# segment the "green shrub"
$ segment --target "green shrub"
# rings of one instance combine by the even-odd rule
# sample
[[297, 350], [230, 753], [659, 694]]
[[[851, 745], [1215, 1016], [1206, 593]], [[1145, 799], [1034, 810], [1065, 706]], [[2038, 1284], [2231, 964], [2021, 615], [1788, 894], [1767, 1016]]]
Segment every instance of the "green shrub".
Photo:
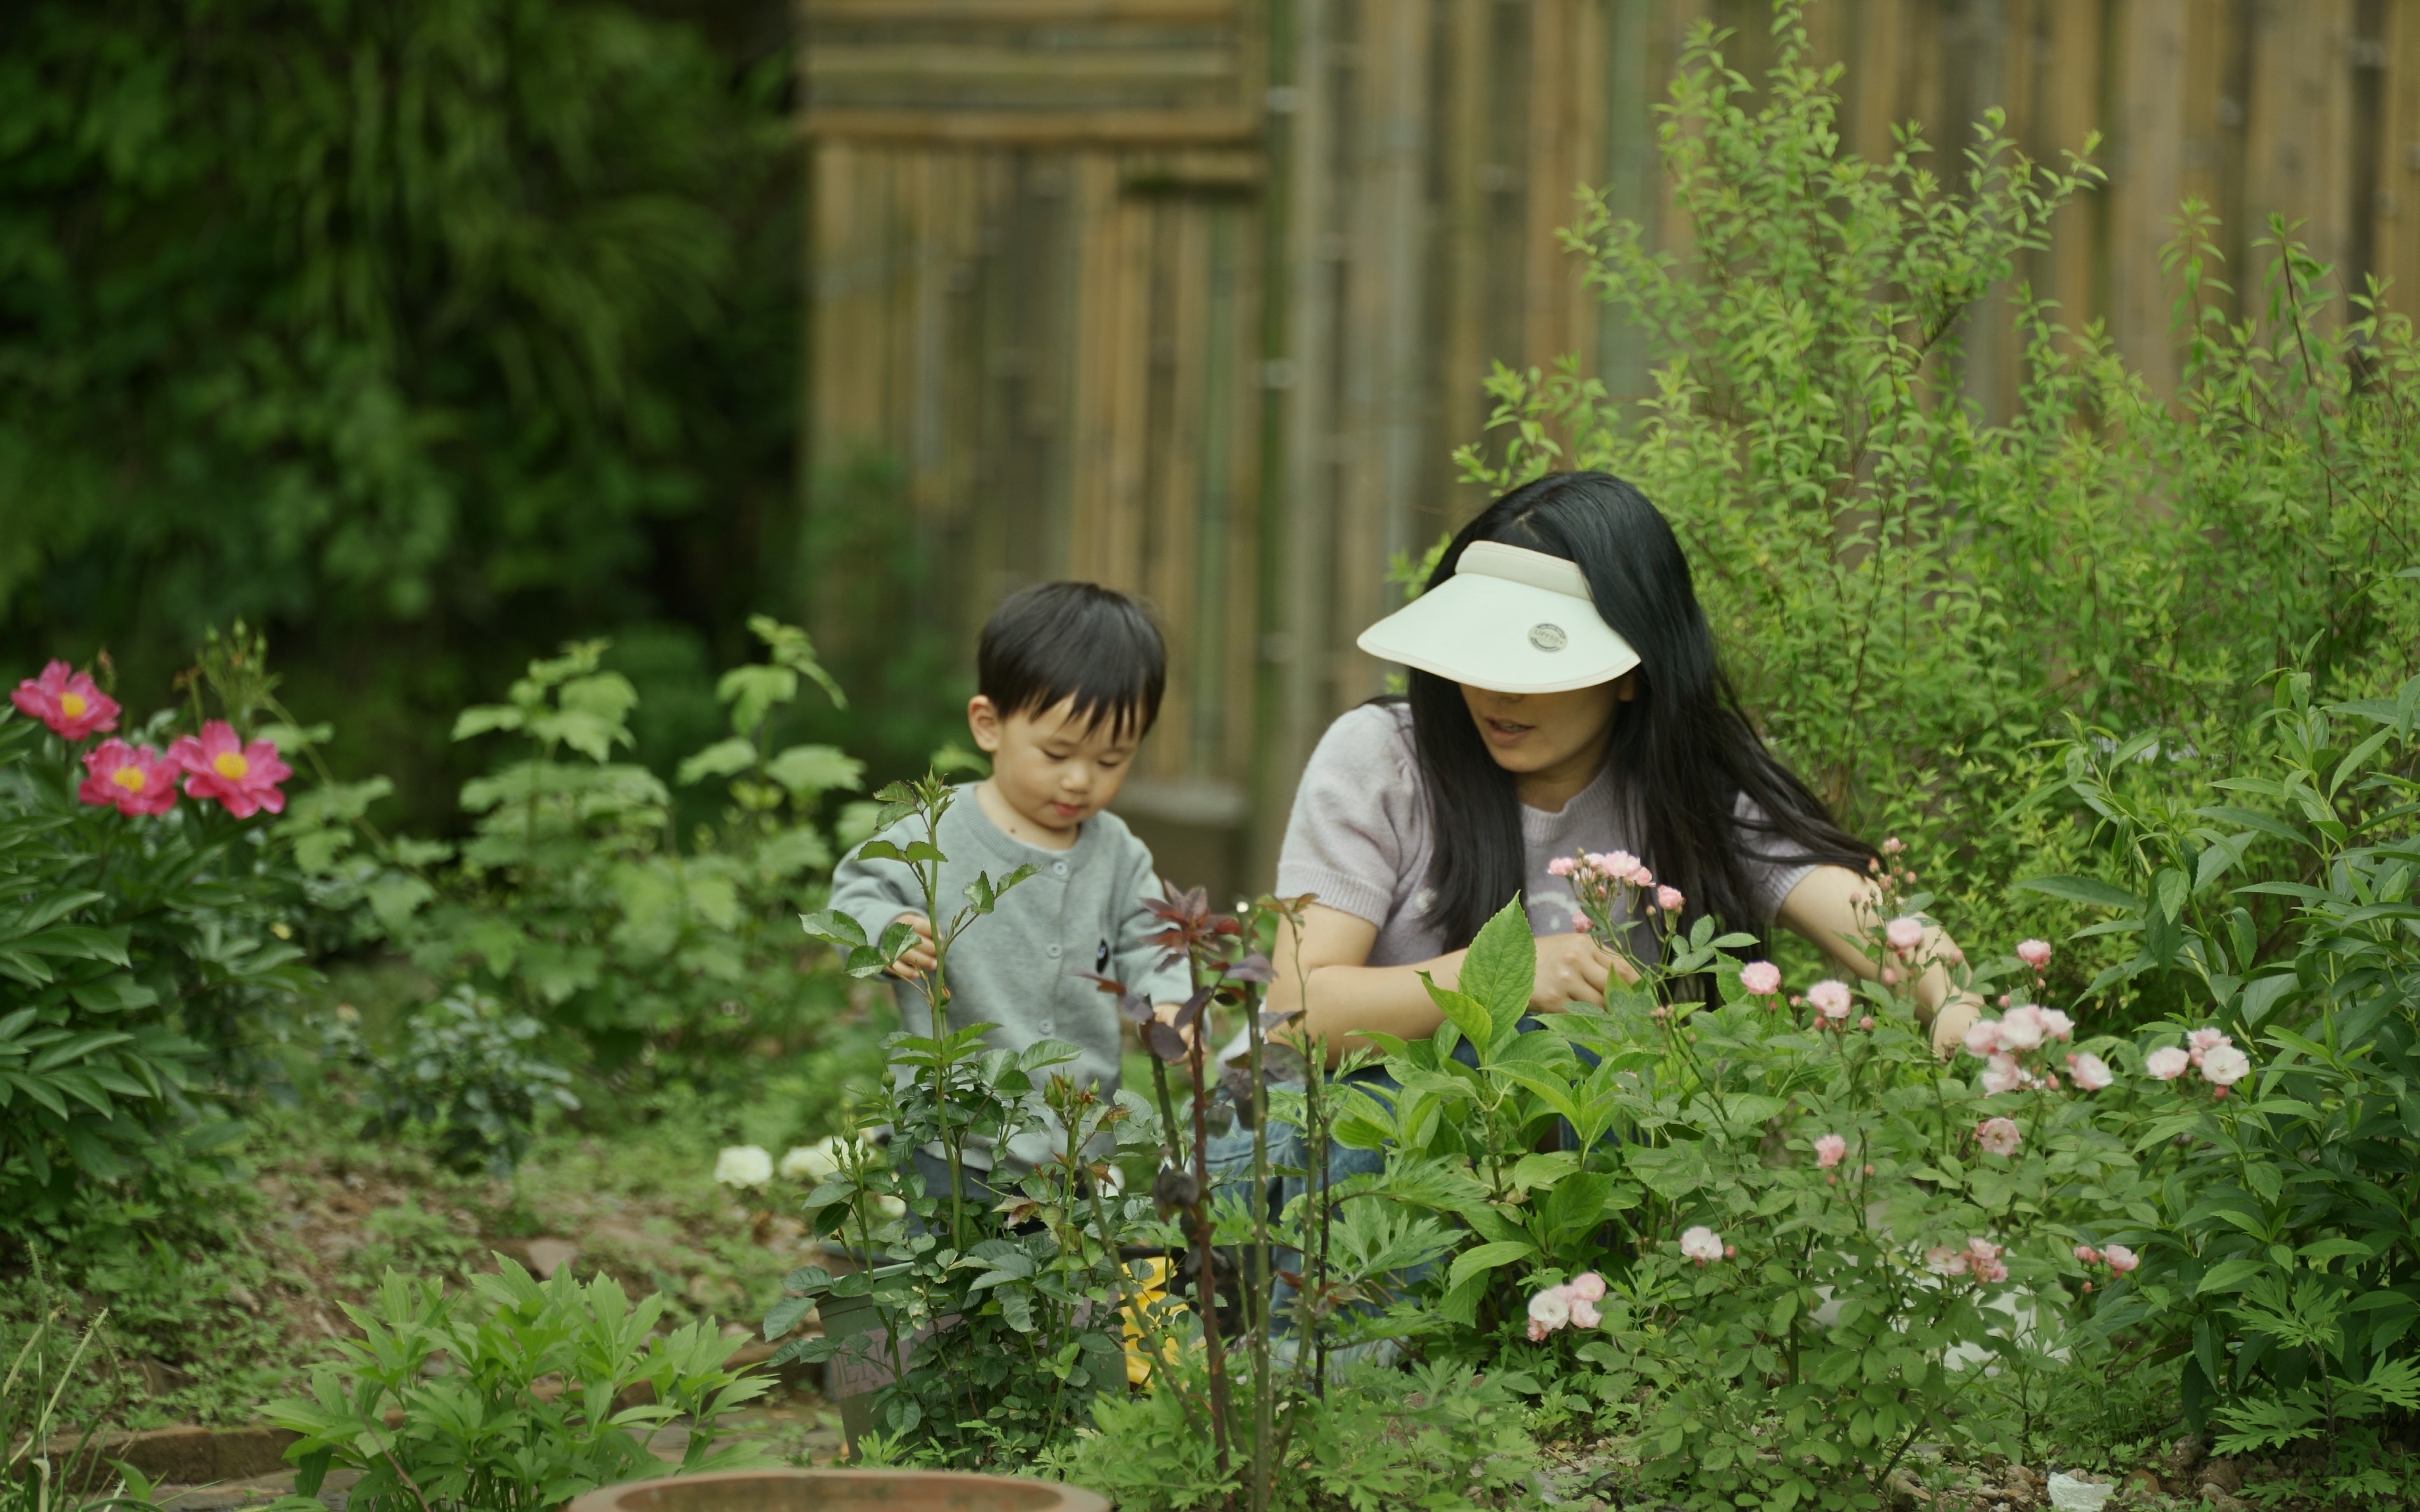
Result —
[[[440, 1286], [388, 1273], [375, 1306], [344, 1308], [364, 1336], [335, 1343], [336, 1362], [314, 1370], [310, 1396], [271, 1403], [268, 1419], [302, 1436], [287, 1453], [302, 1469], [297, 1494], [274, 1504], [279, 1512], [310, 1512], [325, 1473], [335, 1467], [363, 1472], [349, 1496], [367, 1512], [543, 1512], [599, 1486], [665, 1474], [752, 1468], [761, 1460], [752, 1445], [715, 1446], [720, 1414], [761, 1396], [768, 1381], [723, 1367], [736, 1344], [701, 1322], [651, 1337], [665, 1300], [652, 1295], [633, 1306], [612, 1278], [579, 1283], [566, 1269], [541, 1285], [510, 1260], [498, 1256], [499, 1273], [474, 1277], [473, 1297], [447, 1297]], [[650, 1433], [680, 1417], [689, 1419], [690, 1440], [676, 1466], [658, 1459], [644, 1446]], [[643, 1382], [653, 1390], [649, 1401], [617, 1406], [624, 1395]], [[399, 1427], [387, 1425], [390, 1408], [403, 1414]]]
[[628, 723], [638, 694], [627, 678], [601, 666], [604, 641], [569, 644], [561, 656], [534, 661], [504, 702], [465, 709], [453, 727], [457, 740], [516, 735], [524, 748], [462, 789], [461, 807], [475, 819], [473, 837], [458, 846], [383, 838], [362, 820], [362, 805], [330, 801], [294, 818], [298, 844], [319, 870], [318, 898], [347, 918], [349, 938], [391, 944], [438, 980], [466, 983], [474, 993], [563, 1033], [602, 1072], [634, 1072], [658, 1083], [690, 1079], [726, 1092], [759, 1072], [768, 1041], [785, 1053], [814, 1038], [840, 1002], [833, 978], [814, 972], [790, 920], [814, 902], [833, 857], [816, 811], [826, 795], [856, 789], [862, 764], [827, 745], [773, 746], [772, 719], [810, 681], [838, 699], [803, 633], [759, 615], [751, 623], [769, 659], [726, 671], [713, 691], [729, 709], [730, 734], [682, 761], [675, 780], [683, 785], [720, 781], [726, 798], [721, 822], [680, 833], [667, 783], [644, 766], [613, 758], [634, 743]]
[[[2088, 868], [2081, 828], [2005, 810], [2048, 776], [2036, 744], [2064, 733], [2066, 718], [2144, 733], [2229, 770], [2254, 724], [2265, 674], [2302, 656], [2327, 698], [2377, 696], [2402, 680], [2420, 625], [2409, 477], [2420, 459], [2419, 351], [2410, 323], [2358, 291], [2330, 295], [2327, 271], [2274, 227], [2262, 283], [2232, 322], [2205, 217], [2191, 206], [2168, 256], [2185, 362], [2173, 399], [2127, 372], [2101, 328], [2067, 329], [2015, 274], [2047, 241], [2055, 209], [2101, 174], [2081, 159], [2048, 172], [2017, 154], [1991, 113], [1960, 161], [1934, 168], [1919, 135], [1881, 163], [1841, 150], [1832, 75], [1811, 65], [1796, 0], [1776, 5], [1777, 61], [1760, 90], [1723, 65], [1719, 33], [1699, 27], [1664, 108], [1663, 156], [1692, 245], [1676, 256], [1595, 201], [1567, 236], [1595, 293], [1637, 322], [1654, 363], [1653, 393], [1616, 396], [1575, 367], [1494, 374], [1499, 448], [1463, 450], [1466, 475], [1496, 489], [1561, 466], [1602, 467], [1637, 484], [1674, 523], [1744, 700], [1776, 746], [1861, 832], [1929, 837], [1929, 884], [1954, 925], [1983, 936], [2045, 933], [2059, 906], [2007, 896], [2017, 876]], [[2004, 421], [1971, 401], [1973, 333], [1988, 325], [2022, 358], [2022, 384]], [[2110, 958], [2081, 953], [2061, 963], [2072, 986]], [[2156, 1018], [2165, 999], [2126, 1009]]]
[[2221, 1453], [2267, 1453], [2306, 1441], [2326, 1446], [2332, 1497], [2365, 1503], [2395, 1489], [2378, 1457], [2388, 1428], [2420, 1408], [2420, 678], [2389, 698], [2320, 704], [2308, 673], [2279, 676], [2273, 707], [2249, 733], [2254, 758], [2210, 783], [2226, 802], [2197, 803], [2141, 756], [2150, 742], [2093, 735], [2070, 745], [2059, 795], [2094, 817], [2100, 847], [2127, 888], [2059, 876], [2038, 882], [2107, 911], [2098, 929], [2135, 949], [2105, 977], [2163, 976], [2189, 1009], [2156, 1033], [2164, 1044], [2211, 1024], [2256, 1048], [2257, 1066], [2227, 1094], [2188, 1071], [2154, 1105], [2138, 1139], [2147, 1162], [2144, 1206], [2105, 1219], [2103, 1231], [2141, 1250], [2143, 1268], [2104, 1293], [2097, 1324], [2113, 1338], [2178, 1357], [2187, 1414], [2216, 1419]]
[[365, 1133], [392, 1134], [416, 1123], [434, 1136], [441, 1158], [455, 1168], [507, 1176], [528, 1149], [539, 1113], [545, 1107], [575, 1109], [581, 1104], [568, 1088], [569, 1072], [535, 1054], [530, 1046], [543, 1026], [526, 1014], [504, 1014], [496, 1001], [462, 985], [417, 1011], [409, 1023], [406, 1041], [394, 1057], [380, 1056], [362, 1041], [354, 1018], [339, 1018], [328, 1042], [332, 1051], [366, 1067], [370, 1115]]

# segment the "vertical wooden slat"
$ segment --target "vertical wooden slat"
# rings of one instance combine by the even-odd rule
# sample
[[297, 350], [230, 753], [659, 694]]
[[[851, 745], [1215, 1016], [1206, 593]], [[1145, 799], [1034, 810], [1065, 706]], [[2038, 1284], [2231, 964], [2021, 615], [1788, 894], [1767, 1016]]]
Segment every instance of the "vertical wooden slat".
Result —
[[1443, 353], [1437, 376], [1444, 426], [1451, 435], [1476, 435], [1486, 417], [1482, 383], [1490, 358], [1503, 355], [1487, 349], [1484, 324], [1489, 261], [1497, 253], [1489, 242], [1484, 173], [1488, 167], [1488, 84], [1494, 31], [1487, 23], [1492, 0], [1443, 0], [1441, 68], [1446, 77], [1443, 128], [1436, 147], [1441, 180], [1445, 238], [1437, 297], [1444, 311]]
[[2184, 0], [2129, 0], [2124, 15], [2118, 79], [2118, 168], [2111, 179], [2110, 290], [2112, 332], [2127, 360], [2159, 393], [2172, 390], [2176, 377], [2175, 352], [2168, 337], [2167, 301], [2160, 264], [2160, 247], [2169, 239], [2184, 181], [2184, 71], [2186, 54]]
[[2376, 239], [2375, 265], [2380, 278], [2389, 281], [2388, 305], [2408, 315], [2420, 310], [2420, 5], [2413, 0], [2387, 0], [2381, 42], [2385, 73], [2381, 83], [2381, 105], [2375, 189]]
[[[2340, 268], [2350, 246], [2350, 82], [2347, 76], [2351, 0], [2255, 0], [2251, 98], [2248, 114], [2247, 223], [2256, 239], [2268, 236], [2273, 214], [2302, 224], [2292, 234], [2323, 261]], [[2267, 270], [2265, 254], [2241, 273], [2256, 279]]]

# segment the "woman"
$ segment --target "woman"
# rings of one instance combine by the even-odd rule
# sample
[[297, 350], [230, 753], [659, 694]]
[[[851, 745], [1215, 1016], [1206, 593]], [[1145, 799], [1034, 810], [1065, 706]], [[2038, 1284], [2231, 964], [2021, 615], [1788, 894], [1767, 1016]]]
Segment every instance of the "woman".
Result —
[[[1298, 788], [1277, 873], [1280, 895], [1315, 894], [1300, 930], [1280, 938], [1270, 1007], [1304, 1011], [1298, 1028], [1341, 1054], [1364, 1031], [1423, 1037], [1442, 1021], [1420, 979], [1454, 986], [1467, 944], [1489, 917], [1520, 892], [1538, 939], [1533, 1011], [1601, 1003], [1609, 974], [1630, 969], [1588, 935], [1572, 932], [1573, 899], [1547, 863], [1578, 851], [1632, 851], [1684, 899], [1684, 920], [1707, 914], [1761, 936], [1776, 921], [1812, 941], [1850, 973], [1873, 974], [1860, 945], [1878, 923], [1870, 849], [1835, 825], [1821, 801], [1762, 746], [1724, 679], [1683, 553], [1665, 519], [1633, 486], [1605, 473], [1583, 472], [1547, 476], [1502, 496], [1454, 537], [1420, 598], [1361, 635], [1362, 650], [1411, 668], [1409, 698], [1366, 703], [1337, 719], [1313, 753]], [[1936, 1049], [1953, 1048], [1981, 1006], [1970, 994], [1952, 996], [1945, 969], [1935, 964], [1917, 986]], [[1952, 949], [1934, 930], [1929, 954]]]

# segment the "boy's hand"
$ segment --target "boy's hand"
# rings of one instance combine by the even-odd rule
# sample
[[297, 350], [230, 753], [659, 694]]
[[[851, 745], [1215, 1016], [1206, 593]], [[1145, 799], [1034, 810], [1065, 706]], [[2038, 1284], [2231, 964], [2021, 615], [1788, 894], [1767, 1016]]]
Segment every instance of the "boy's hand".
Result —
[[930, 921], [923, 915], [910, 912], [900, 915], [892, 923], [908, 922], [913, 930], [917, 942], [909, 946], [889, 968], [891, 974], [914, 982], [938, 964]]
[[[1159, 1022], [1172, 1025], [1185, 1005], [1181, 1003], [1161, 1003], [1155, 1005], [1155, 1018]], [[1198, 1018], [1192, 1027], [1178, 1030], [1189, 1048], [1199, 1040], [1202, 1030], [1202, 1020]]]

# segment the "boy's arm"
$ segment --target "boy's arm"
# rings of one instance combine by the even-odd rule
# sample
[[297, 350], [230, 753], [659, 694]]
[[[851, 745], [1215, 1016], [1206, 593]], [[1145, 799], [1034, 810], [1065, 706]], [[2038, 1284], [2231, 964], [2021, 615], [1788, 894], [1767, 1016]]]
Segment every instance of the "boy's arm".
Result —
[[1120, 859], [1125, 882], [1120, 892], [1124, 902], [1111, 965], [1114, 976], [1130, 990], [1147, 995], [1168, 1017], [1190, 996], [1193, 989], [1188, 963], [1182, 959], [1163, 964], [1164, 949], [1148, 938], [1165, 926], [1147, 911], [1146, 904], [1159, 898], [1164, 890], [1148, 848], [1129, 832], [1126, 838], [1127, 854]]
[[923, 901], [908, 866], [891, 860], [865, 861], [853, 850], [835, 868], [830, 907], [854, 919], [871, 942], [892, 923], [907, 918], [919, 938], [892, 967], [893, 974], [911, 979], [935, 965], [931, 924], [923, 914]]

